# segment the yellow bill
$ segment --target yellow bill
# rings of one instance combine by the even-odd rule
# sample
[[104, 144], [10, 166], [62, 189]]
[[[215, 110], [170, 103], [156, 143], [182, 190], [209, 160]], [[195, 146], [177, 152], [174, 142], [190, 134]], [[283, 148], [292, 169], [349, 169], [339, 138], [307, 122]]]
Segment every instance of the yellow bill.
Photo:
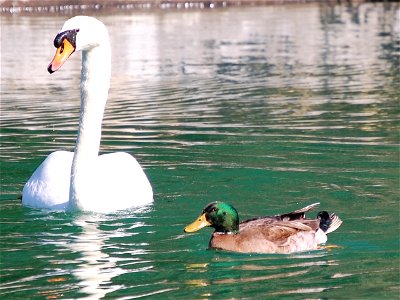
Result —
[[193, 232], [197, 231], [204, 227], [209, 226], [212, 224], [206, 220], [205, 214], [202, 214], [199, 218], [189, 225], [184, 228], [184, 232], [190, 233]]

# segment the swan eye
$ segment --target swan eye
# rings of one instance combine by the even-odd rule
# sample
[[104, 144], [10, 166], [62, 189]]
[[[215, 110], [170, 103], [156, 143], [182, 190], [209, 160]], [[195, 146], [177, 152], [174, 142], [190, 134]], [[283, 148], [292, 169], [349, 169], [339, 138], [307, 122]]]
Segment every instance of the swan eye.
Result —
[[62, 54], [64, 50], [64, 41], [60, 47], [60, 54]]
[[79, 33], [79, 29], [75, 29], [73, 30], [69, 30], [62, 32], [58, 34], [57, 35], [54, 40], [54, 46], [57, 48], [59, 48], [62, 44], [65, 38], [66, 39], [67, 39], [75, 49], [76, 45], [76, 35], [78, 31]]

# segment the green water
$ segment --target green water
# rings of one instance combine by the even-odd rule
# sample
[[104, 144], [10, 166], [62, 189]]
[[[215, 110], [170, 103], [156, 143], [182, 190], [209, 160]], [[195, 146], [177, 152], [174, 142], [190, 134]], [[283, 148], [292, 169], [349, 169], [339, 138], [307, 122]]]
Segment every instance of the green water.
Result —
[[[42, 211], [22, 207], [19, 198], [23, 185], [46, 155], [58, 149], [73, 150], [78, 121], [80, 57], [72, 57], [59, 72], [49, 75], [46, 68], [54, 53], [53, 38], [68, 16], [1, 16], [1, 103], [0, 298], [5, 299], [140, 298], [219, 299], [399, 299], [399, 102], [400, 12], [398, 3], [339, 6], [298, 5], [195, 11], [149, 11], [97, 16], [109, 27], [113, 48], [113, 75], [103, 128], [101, 152], [127, 151], [135, 155], [145, 169], [155, 192], [154, 204], [146, 208], [104, 215]], [[321, 202], [321, 209], [336, 212], [345, 223], [328, 237], [329, 249], [289, 255], [247, 255], [207, 250], [211, 229], [205, 229], [194, 234], [183, 234], [183, 227], [195, 219], [206, 204], [221, 199], [234, 205], [242, 218], [287, 212], [314, 202]]]

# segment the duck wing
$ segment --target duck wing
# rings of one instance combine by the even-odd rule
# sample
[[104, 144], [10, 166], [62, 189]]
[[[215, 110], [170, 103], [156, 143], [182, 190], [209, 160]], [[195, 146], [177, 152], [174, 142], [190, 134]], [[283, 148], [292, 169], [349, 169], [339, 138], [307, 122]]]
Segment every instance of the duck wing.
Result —
[[305, 217], [305, 213], [315, 209], [316, 208], [321, 204], [319, 202], [307, 206], [298, 210], [296, 210], [292, 212], [280, 215], [277, 215], [274, 217], [278, 217], [282, 220], [288, 220], [286, 221], [293, 220], [304, 219]]
[[258, 224], [260, 223], [262, 224], [275, 221], [286, 221], [301, 220], [305, 219], [305, 213], [315, 209], [316, 208], [321, 204], [319, 202], [307, 206], [298, 210], [296, 210], [292, 212], [278, 215], [258, 217], [246, 220], [240, 223], [240, 225], [248, 223], [254, 224]]
[[266, 221], [265, 218], [263, 223], [262, 220], [256, 220], [256, 222], [240, 224], [240, 235], [242, 239], [247, 240], [267, 240], [273, 243], [277, 246], [285, 245], [290, 237], [295, 235], [301, 232], [308, 232], [312, 233], [317, 231], [319, 227], [319, 220], [306, 220], [284, 221], [267, 219]]

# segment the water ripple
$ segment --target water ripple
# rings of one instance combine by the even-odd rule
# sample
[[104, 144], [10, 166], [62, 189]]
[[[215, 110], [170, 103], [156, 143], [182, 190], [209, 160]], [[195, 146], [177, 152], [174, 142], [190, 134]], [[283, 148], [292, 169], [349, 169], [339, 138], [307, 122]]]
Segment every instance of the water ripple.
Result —
[[[398, 294], [398, 244], [397, 219], [394, 213], [398, 211], [398, 59], [399, 53], [398, 4], [367, 3], [358, 5], [336, 5], [278, 6], [208, 11], [155, 12], [97, 16], [109, 27], [113, 49], [113, 75], [103, 125], [101, 152], [124, 151], [134, 154], [143, 166], [153, 185], [155, 196], [154, 206], [109, 215], [73, 214], [25, 209], [18, 198], [26, 180], [44, 157], [54, 150], [73, 150], [78, 126], [80, 58], [72, 57], [59, 72], [47, 75], [46, 67], [53, 54], [52, 40], [66, 16], [2, 16], [1, 61], [1, 166], [0, 221], [1, 269], [0, 296], [4, 298], [111, 298], [126, 299], [150, 297], [199, 298], [257, 298], [273, 297], [330, 298], [395, 298]], [[345, 222], [328, 243], [339, 244], [337, 248], [290, 255], [244, 255], [207, 250], [210, 230], [188, 236], [181, 230], [207, 203], [216, 200], [230, 201], [237, 207], [243, 218], [277, 213], [316, 200], [338, 213]], [[31, 51], [19, 51], [21, 40]]]

